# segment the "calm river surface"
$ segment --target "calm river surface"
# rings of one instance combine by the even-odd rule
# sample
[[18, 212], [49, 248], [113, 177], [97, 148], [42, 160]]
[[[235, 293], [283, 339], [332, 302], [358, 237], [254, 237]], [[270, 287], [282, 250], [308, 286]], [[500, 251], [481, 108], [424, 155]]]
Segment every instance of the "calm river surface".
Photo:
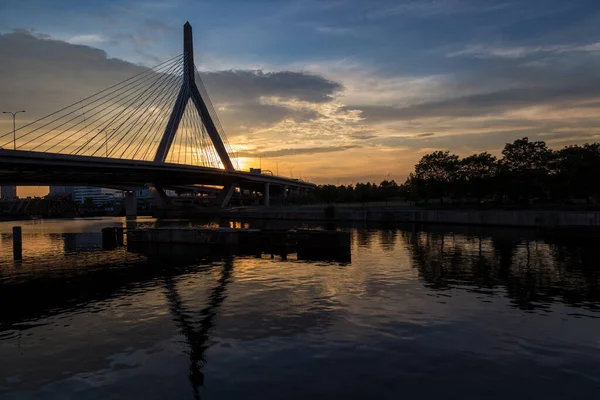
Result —
[[[0, 399], [314, 399], [319, 398], [368, 399], [485, 399], [599, 399], [600, 390], [600, 246], [594, 242], [548, 243], [531, 231], [443, 226], [385, 228], [352, 227], [351, 262], [298, 261], [295, 256], [242, 256], [189, 260], [175, 258], [151, 259], [122, 249], [101, 251], [100, 228], [122, 223], [123, 219], [0, 222]], [[12, 262], [11, 226], [23, 225], [23, 262]], [[138, 225], [151, 226], [156, 223], [149, 218]], [[158, 224], [190, 225], [172, 221]]]

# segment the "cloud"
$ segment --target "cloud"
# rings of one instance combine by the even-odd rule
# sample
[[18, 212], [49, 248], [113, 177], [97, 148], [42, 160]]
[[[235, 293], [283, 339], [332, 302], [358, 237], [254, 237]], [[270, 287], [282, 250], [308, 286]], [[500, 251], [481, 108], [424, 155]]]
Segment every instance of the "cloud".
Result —
[[288, 71], [270, 72], [243, 70], [228, 70], [202, 72], [202, 78], [212, 101], [216, 108], [227, 132], [234, 136], [248, 131], [271, 126], [283, 120], [299, 122], [303, 122], [318, 118], [319, 110], [308, 107], [296, 107], [291, 104], [297, 102], [309, 104], [323, 104], [332, 101], [336, 93], [343, 89], [340, 84], [315, 75]]
[[20, 30], [11, 33], [0, 35], [0, 54], [3, 54], [3, 61], [0, 65], [0, 86], [2, 93], [0, 104], [7, 108], [27, 108], [27, 118], [41, 117], [68, 105], [72, 104], [113, 84], [124, 80], [144, 70], [142, 67], [117, 59], [110, 59], [103, 50], [82, 45], [71, 44], [64, 41], [52, 40], [30, 32]]
[[[563, 104], [568, 107], [577, 107], [576, 102], [600, 97], [600, 78], [583, 85], [574, 86], [570, 85], [551, 87], [525, 88], [518, 88], [496, 91], [488, 93], [471, 95], [424, 103], [406, 107], [380, 106], [370, 106], [360, 107], [365, 118], [372, 121], [404, 120], [439, 117], [479, 117], [537, 105], [556, 105]], [[570, 105], [565, 103], [574, 102]]]
[[[573, 37], [555, 39], [557, 44], [535, 46], [518, 42], [514, 45], [463, 45], [451, 53], [447, 49], [423, 56], [430, 64], [420, 70], [403, 64], [381, 66], [358, 52], [339, 54], [337, 60], [297, 60], [290, 64], [242, 68], [237, 54], [227, 63], [201, 74], [224, 128], [241, 157], [266, 159], [278, 157], [303, 166], [321, 179], [363, 174], [385, 175], [392, 169], [406, 174], [424, 149], [445, 148], [464, 153], [495, 149], [519, 136], [547, 138], [555, 142], [596, 138], [600, 101], [599, 42], [589, 39], [579, 42]], [[142, 66], [110, 57], [96, 46], [143, 56], [143, 60], [157, 61], [153, 31], [166, 32], [173, 28], [141, 13], [138, 27], [103, 36], [90, 33], [72, 36], [66, 41], [52, 40], [47, 35], [25, 30], [0, 35], [0, 53], [5, 56], [0, 66], [0, 107], [28, 110], [25, 118], [42, 116], [143, 71]], [[383, 1], [374, 6], [364, 5], [374, 12], [369, 17], [405, 16], [425, 18], [461, 13], [478, 13], [494, 6], [509, 6], [485, 1], [478, 12], [475, 1], [443, 0], [439, 1]], [[333, 25], [327, 20], [306, 22], [309, 28], [325, 35], [336, 36], [322, 39], [341, 41], [354, 33], [345, 25]], [[9, 121], [0, 121], [0, 128], [10, 129]], [[322, 157], [307, 157], [320, 153], [333, 153]]]
[[506, 58], [513, 59], [529, 57], [534, 55], [543, 54], [556, 54], [582, 52], [583, 53], [600, 53], [600, 42], [594, 42], [594, 43], [582, 45], [575, 45], [571, 44], [561, 45], [531, 46], [524, 46], [506, 47], [500, 46], [470, 45], [460, 50], [448, 53], [447, 57], [473, 56], [479, 58]]
[[66, 41], [69, 43], [74, 44], [78, 44], [93, 45], [105, 42], [107, 39], [103, 36], [99, 34], [82, 34], [73, 36]]
[[213, 71], [205, 72], [201, 75], [207, 87], [220, 87], [213, 96], [217, 101], [237, 99], [258, 99], [266, 96], [292, 98], [304, 101], [321, 103], [331, 101], [335, 93], [342, 89], [342, 85], [337, 82], [331, 81], [315, 75], [286, 71], [265, 73], [259, 70], [252, 71], [246, 70], [231, 70], [227, 71]]
[[[21, 117], [21, 124], [42, 117], [146, 70], [144, 67], [115, 58], [109, 58], [104, 51], [93, 47], [56, 40], [25, 30], [0, 35], [0, 51], [6, 58], [0, 65], [0, 105], [2, 109], [25, 108], [28, 114]], [[343, 88], [341, 84], [313, 74], [287, 71], [265, 72], [258, 70], [203, 71], [202, 77], [225, 130], [233, 142], [237, 136], [246, 137], [245, 144], [262, 145], [267, 148], [298, 146], [301, 141], [302, 133], [289, 127], [315, 126], [315, 121], [324, 120], [323, 113], [333, 113], [337, 108], [329, 105]], [[351, 114], [345, 112], [330, 120], [339, 124]], [[1, 120], [0, 127], [2, 134], [9, 129], [8, 122]], [[266, 140], [260, 136], [260, 132], [268, 132]], [[280, 133], [275, 131], [280, 127], [284, 127]], [[292, 130], [297, 133], [286, 136]], [[304, 142], [304, 147], [313, 143]]]
[[339, 36], [345, 36], [353, 33], [352, 29], [340, 27], [326, 26], [317, 26], [315, 29], [317, 32], [330, 35]]
[[470, 13], [485, 13], [492, 12], [508, 8], [512, 6], [512, 2], [501, 2], [486, 0], [478, 0], [476, 3], [468, 0], [400, 0], [383, 6], [377, 7], [368, 12], [366, 16], [370, 19], [376, 19], [399, 16], [423, 18], [429, 18], [441, 16]]
[[144, 34], [134, 33], [117, 33], [110, 36], [110, 44], [118, 46], [124, 44], [128, 44], [132, 46], [133, 51], [153, 65], [159, 64], [162, 60], [158, 57], [149, 51], [149, 48], [152, 43], [152, 39]]
[[255, 158], [259, 157], [268, 158], [272, 158], [293, 155], [309, 155], [323, 153], [328, 153], [345, 151], [345, 150], [358, 148], [361, 146], [355, 145], [346, 145], [348, 146], [324, 147], [298, 148], [286, 148], [272, 151], [254, 152], [240, 152], [235, 156], [244, 157], [251, 157]]
[[375, 8], [366, 14], [367, 18], [373, 19], [377, 19], [396, 16], [400, 15], [418, 17], [430, 17], [454, 12], [457, 1], [453, 0], [411, 0], [409, 1], [402, 1], [382, 7]]

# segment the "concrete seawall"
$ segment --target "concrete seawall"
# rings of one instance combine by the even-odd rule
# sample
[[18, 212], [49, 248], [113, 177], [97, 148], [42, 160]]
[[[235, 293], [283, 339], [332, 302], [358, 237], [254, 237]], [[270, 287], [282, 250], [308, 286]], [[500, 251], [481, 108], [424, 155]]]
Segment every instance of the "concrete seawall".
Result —
[[223, 213], [222, 217], [245, 219], [263, 219], [321, 221], [364, 221], [457, 224], [538, 228], [600, 228], [600, 212], [588, 211], [538, 210], [433, 210], [406, 208], [396, 209], [392, 208], [368, 209], [325, 207], [307, 208], [270, 208], [234, 209]]

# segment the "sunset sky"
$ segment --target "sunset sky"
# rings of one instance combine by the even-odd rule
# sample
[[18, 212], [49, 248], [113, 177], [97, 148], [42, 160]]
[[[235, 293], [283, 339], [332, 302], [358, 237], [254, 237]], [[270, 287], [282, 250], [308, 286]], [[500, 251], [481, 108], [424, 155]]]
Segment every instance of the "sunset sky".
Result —
[[[26, 109], [18, 118], [19, 125], [68, 105], [113, 84], [118, 77], [134, 75], [141, 65], [150, 67], [181, 53], [183, 25], [188, 19], [194, 29], [195, 61], [233, 147], [239, 152], [242, 167], [258, 166], [261, 157], [263, 169], [278, 170], [283, 175], [306, 178], [317, 183], [349, 183], [359, 181], [380, 181], [387, 177], [402, 183], [422, 154], [443, 148], [464, 156], [485, 150], [498, 154], [506, 142], [526, 136], [534, 140], [544, 140], [554, 147], [597, 140], [600, 135], [600, 3], [596, 0], [420, 0], [317, 0], [295, 1], [277, 0], [199, 1], [195, 0], [141, 1], [0, 0], [0, 111]], [[12, 130], [12, 120], [1, 113], [0, 134]], [[20, 189], [19, 195], [44, 193], [45, 188]]]

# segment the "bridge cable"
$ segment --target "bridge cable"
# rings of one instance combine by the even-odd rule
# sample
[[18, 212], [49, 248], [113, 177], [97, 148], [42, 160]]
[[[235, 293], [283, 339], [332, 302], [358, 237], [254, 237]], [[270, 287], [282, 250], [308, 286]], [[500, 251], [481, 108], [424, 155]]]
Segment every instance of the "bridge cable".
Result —
[[[114, 90], [92, 101], [85, 105], [87, 107], [95, 103], [108, 97], [121, 90], [123, 90], [132, 85], [136, 88], [154, 77], [152, 75], [144, 76], [152, 72], [157, 72], [153, 70], [148, 70], [143, 73], [137, 75], [138, 79], [131, 81], [124, 86]], [[26, 133], [19, 136], [20, 140], [21, 139], [68, 116], [74, 113], [82, 111], [81, 110], [80, 106], [71, 111]], [[55, 116], [58, 112], [56, 112], [51, 114], [19, 128], [21, 130], [34, 124], [34, 123], [42, 121], [50, 116]], [[75, 106], [79, 106], [82, 101], [80, 101], [62, 109], [61, 112]], [[58, 126], [50, 129], [54, 130], [78, 118], [77, 117], [71, 119], [64, 123], [63, 123]], [[113, 98], [102, 103], [98, 106], [105, 104], [109, 101], [115, 99]], [[85, 99], [89, 99], [99, 94], [98, 92], [97, 94], [90, 96]], [[115, 89], [119, 84], [111, 86]], [[25, 145], [29, 144], [32, 141], [28, 141]], [[7, 134], [0, 136], [0, 138], [5, 136]], [[107, 92], [105, 90], [99, 93]], [[118, 95], [114, 97], [120, 96]]]
[[[95, 109], [113, 100], [118, 99], [121, 101], [128, 99], [137, 94], [139, 91], [137, 88], [143, 83], [147, 82], [149, 79], [153, 79], [155, 77], [151, 77], [134, 86], [137, 89], [132, 92], [129, 92], [129, 94], [125, 94], [125, 98], [121, 99], [120, 97], [124, 95], [121, 93], [97, 105], [94, 109]], [[68, 116], [74, 112], [78, 111], [80, 110], [75, 110], [55, 120], [21, 136], [21, 138], [30, 134], [60, 119]], [[68, 128], [48, 139], [41, 144], [34, 146], [33, 150], [34, 149], [38, 148], [49, 141], [63, 134], [69, 130]], [[110, 105], [93, 114], [88, 116], [86, 120], [91, 118], [97, 115], [101, 112], [113, 106], [111, 103]], [[63, 126], [79, 117], [75, 117], [51, 129], [53, 131], [58, 128]], [[88, 105], [92, 104], [108, 96], [108, 94], [99, 99], [98, 99]], [[35, 140], [35, 138], [22, 145], [25, 146]], [[82, 130], [78, 130], [75, 134]], [[89, 123], [86, 127], [90, 125]]]
[[[133, 117], [137, 112], [147, 101], [153, 95], [158, 91], [158, 93], [152, 99], [151, 105], [161, 96], [164, 91], [164, 87], [162, 90], [158, 90], [160, 87], [158, 83], [156, 87], [148, 96], [142, 103], [138, 105], [134, 111], [128, 118], [126, 121]], [[146, 107], [143, 112], [139, 114], [137, 118], [129, 124], [129, 129], [123, 134], [123, 138], [125, 138], [145, 113], [149, 109]], [[129, 142], [128, 146], [123, 150], [118, 157], [121, 158], [125, 155], [131, 144], [138, 136], [140, 131], [138, 129], [138, 134], [134, 135]], [[170, 82], [174, 77], [177, 81], [178, 76], [171, 76], [166, 79], [166, 82]], [[116, 145], [114, 146], [115, 152], [118, 152], [121, 147], [120, 145], [117, 149]]]
[[[122, 120], [113, 133], [112, 138], [120, 137], [116, 144], [111, 144], [111, 154], [116, 153], [121, 149], [120, 143], [126, 138], [129, 140], [135, 140], [135, 137], [129, 138], [127, 136], [132, 130], [137, 122], [144, 114], [147, 111], [148, 107], [144, 108], [137, 118], [127, 125], [127, 122], [137, 114], [148, 101], [149, 99], [152, 105], [156, 100], [157, 92], [161, 94], [163, 82], [172, 80], [174, 76], [169, 73], [166, 73], [151, 85], [126, 108], [129, 114], [123, 114]], [[77, 153], [85, 148], [85, 145], [78, 149]], [[146, 97], [142, 99], [142, 97], [150, 90]], [[123, 158], [123, 153], [116, 157]], [[141, 103], [135, 104], [141, 99]], [[174, 70], [177, 71], [178, 67]], [[93, 137], [90, 141], [94, 139]]]
[[[135, 97], [113, 117], [105, 127], [107, 129], [118, 121], [117, 128], [110, 134], [110, 139], [116, 139], [116, 137], [121, 136], [121, 141], [123, 133], [120, 130], [132, 116], [136, 114], [142, 104], [138, 105], [132, 112], [131, 109], [142, 97], [147, 91], [152, 90], [151, 95], [161, 86], [156, 85], [161, 80], [171, 76], [167, 72], [159, 76], [140, 92], [136, 92], [137, 96]], [[82, 150], [86, 148], [88, 144], [92, 142], [100, 134], [96, 134], [91, 138], [70, 153], [79, 154]], [[115, 145], [111, 146], [111, 154], [114, 149]], [[150, 97], [146, 97], [143, 101], [147, 101]], [[128, 127], [132, 127], [131, 123]], [[98, 120], [99, 120], [103, 117], [101, 116]], [[174, 66], [176, 71], [177, 67]], [[129, 99], [130, 95], [126, 98]]]
[[[146, 150], [153, 146], [154, 141], [157, 134], [164, 134], [164, 129], [160, 131], [163, 126], [163, 120], [169, 116], [167, 112], [155, 112], [152, 122], [143, 138], [136, 149], [132, 158], [135, 159], [143, 144], [146, 144]], [[179, 90], [181, 86], [181, 82], [179, 80], [175, 80], [168, 88], [168, 90], [162, 101], [159, 105], [160, 111], [166, 108], [169, 112], [169, 105], [176, 99], [177, 93], [175, 90]], [[160, 117], [162, 117], [158, 127], [160, 128], [156, 131], [152, 131]], [[145, 160], [145, 158], [147, 151], [145, 151], [141, 158], [141, 159]], [[147, 139], [151, 132], [153, 132], [153, 134], [147, 142]]]
[[[182, 71], [179, 69], [174, 70], [176, 71], [170, 72], [171, 76], [166, 76], [162, 83], [162, 87], [158, 86], [160, 90], [152, 99], [149, 104], [140, 115], [137, 120], [148, 112], [153, 113], [156, 108], [163, 109], [167, 100], [168, 102], [168, 96], [164, 96], [165, 90], [167, 93], [175, 87], [180, 84], [178, 74]], [[142, 125], [137, 126], [136, 134], [131, 137], [130, 142], [131, 143], [137, 139], [140, 133], [151, 119], [155, 122], [156, 118], [148, 117]], [[111, 155], [117, 152], [121, 147], [117, 147], [119, 143], [111, 144]], [[147, 136], [152, 129], [153, 125], [152, 124], [145, 136]], [[130, 130], [133, 129], [135, 122], [130, 125]], [[164, 97], [162, 100], [157, 103], [157, 99]], [[95, 155], [98, 150], [97, 150], [91, 155]], [[135, 155], [130, 158], [135, 160]], [[124, 133], [120, 135], [124, 136], [128, 133]], [[115, 140], [117, 135], [115, 131]], [[139, 145], [143, 144], [141, 141]], [[122, 126], [124, 126], [123, 122]]]
[[[21, 130], [26, 128], [44, 119], [54, 115], [63, 111], [71, 107], [94, 97], [109, 90], [145, 74], [162, 66], [169, 63], [177, 58], [183, 56], [180, 54], [155, 66], [148, 69], [125, 80], [111, 86], [103, 90], [85, 98], [76, 103], [70, 105], [54, 112], [36, 120], [24, 125], [16, 130]], [[0, 136], [2, 138], [14, 132], [12, 131]]]

